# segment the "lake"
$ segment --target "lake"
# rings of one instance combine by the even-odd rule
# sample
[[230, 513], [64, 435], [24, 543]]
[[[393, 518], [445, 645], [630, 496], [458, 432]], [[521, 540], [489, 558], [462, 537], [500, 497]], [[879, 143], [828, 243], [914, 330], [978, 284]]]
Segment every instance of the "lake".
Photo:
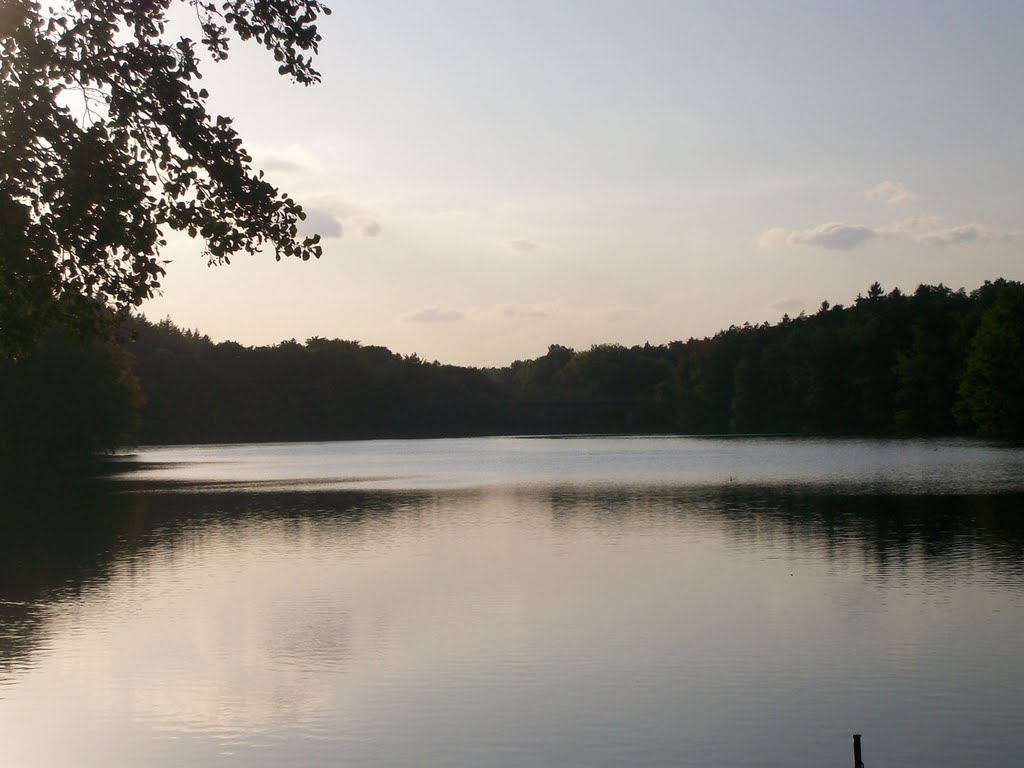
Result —
[[106, 477], [68, 492], [51, 489], [3, 503], [0, 553], [0, 766], [850, 766], [852, 733], [863, 733], [867, 766], [1019, 766], [1024, 743], [1024, 448], [972, 441], [667, 438], [487, 438], [147, 448], [113, 459]]

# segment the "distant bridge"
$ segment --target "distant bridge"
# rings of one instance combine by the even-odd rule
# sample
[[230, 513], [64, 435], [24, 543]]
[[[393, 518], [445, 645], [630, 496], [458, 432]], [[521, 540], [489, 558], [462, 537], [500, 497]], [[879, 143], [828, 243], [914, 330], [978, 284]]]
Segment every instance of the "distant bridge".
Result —
[[570, 400], [566, 399], [523, 399], [513, 401], [513, 404], [534, 407], [552, 407], [571, 408], [602, 407], [635, 408], [644, 402], [643, 398], [636, 396], [624, 396], [622, 397], [614, 397], [579, 399]]

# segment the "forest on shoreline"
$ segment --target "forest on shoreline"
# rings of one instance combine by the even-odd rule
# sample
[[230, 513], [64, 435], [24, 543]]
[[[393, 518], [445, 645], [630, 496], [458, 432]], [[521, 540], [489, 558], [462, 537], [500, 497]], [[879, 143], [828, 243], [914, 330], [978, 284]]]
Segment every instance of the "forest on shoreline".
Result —
[[971, 435], [1017, 438], [1024, 434], [1024, 284], [999, 278], [970, 292], [922, 284], [912, 294], [874, 284], [850, 306], [822, 304], [817, 311], [770, 324], [733, 326], [708, 338], [629, 347], [604, 343], [583, 351], [552, 344], [544, 356], [488, 370], [442, 364], [351, 341], [317, 338], [259, 347], [212, 341], [200, 332], [137, 317], [121, 328], [118, 339], [81, 341], [53, 332], [30, 360], [0, 362], [0, 460], [6, 467], [27, 462], [70, 463], [123, 445], [530, 434], [638, 433], [642, 434]]

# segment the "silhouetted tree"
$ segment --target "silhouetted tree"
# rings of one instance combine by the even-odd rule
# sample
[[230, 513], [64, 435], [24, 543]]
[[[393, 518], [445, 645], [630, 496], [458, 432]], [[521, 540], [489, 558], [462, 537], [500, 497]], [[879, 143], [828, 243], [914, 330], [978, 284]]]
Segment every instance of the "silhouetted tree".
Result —
[[989, 293], [991, 303], [981, 316], [977, 330], [971, 340], [964, 373], [960, 387], [961, 402], [957, 413], [962, 420], [974, 424], [982, 434], [993, 436], [1018, 436], [1024, 434], [1024, 288], [1021, 284], [1001, 281]]
[[971, 301], [963, 290], [954, 292], [943, 286], [921, 285], [909, 301], [912, 323], [910, 344], [899, 350], [894, 370], [897, 380], [895, 423], [899, 431], [920, 434], [939, 434], [953, 432], [956, 426], [953, 414], [958, 384], [967, 350], [966, 330], [971, 313]]
[[36, 353], [28, 360], [15, 362], [0, 360], [0, 478], [8, 483], [26, 475], [33, 477], [40, 473], [58, 476], [64, 471], [84, 469], [96, 453], [115, 449], [134, 440], [139, 424], [139, 408], [142, 398], [137, 379], [132, 373], [130, 356], [117, 343], [97, 339], [83, 340], [61, 331], [52, 330], [41, 340]]
[[[256, 173], [229, 118], [207, 112], [208, 91], [198, 86], [200, 49], [216, 61], [227, 58], [230, 36], [260, 42], [280, 63], [279, 72], [306, 86], [320, 79], [310, 60], [321, 39], [315, 23], [320, 12], [330, 13], [318, 0], [227, 0], [77, 1], [52, 11], [34, 0], [0, 0], [0, 356], [15, 358], [28, 354], [49, 327], [56, 323], [81, 331], [98, 327], [115, 312], [134, 307], [153, 294], [164, 271], [159, 256], [167, 228], [202, 239], [210, 263], [226, 262], [237, 251], [253, 252], [268, 244], [278, 256], [319, 257], [318, 236], [298, 239], [296, 222], [305, 217], [300, 206]], [[198, 18], [200, 39], [174, 38], [166, 31], [171, 7], [180, 4], [190, 6]]]
[[[231, 342], [215, 344], [198, 332], [180, 329], [167, 320], [154, 324], [138, 321], [133, 351], [148, 401], [144, 409], [144, 439], [156, 442], [324, 439], [526, 433], [623, 432], [873, 434], [937, 434], [976, 429], [988, 434], [1019, 434], [1022, 391], [1021, 284], [999, 280], [969, 294], [939, 286], [921, 286], [910, 296], [875, 284], [848, 309], [839, 304], [778, 324], [734, 326], [711, 337], [657, 346], [596, 345], [583, 352], [552, 344], [543, 356], [484, 371], [432, 363], [355, 342], [313, 337], [304, 344], [290, 341], [271, 347], [248, 348]], [[952, 417], [959, 392], [959, 423]]]

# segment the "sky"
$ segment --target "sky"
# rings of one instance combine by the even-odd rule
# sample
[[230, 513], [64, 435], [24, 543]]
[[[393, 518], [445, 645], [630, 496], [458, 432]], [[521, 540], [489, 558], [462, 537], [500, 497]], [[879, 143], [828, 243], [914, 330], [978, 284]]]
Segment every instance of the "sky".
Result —
[[207, 268], [200, 243], [172, 236], [162, 293], [141, 308], [152, 321], [164, 317], [222, 340], [258, 345], [316, 336], [355, 340], [446, 363], [498, 366], [541, 355], [554, 343], [582, 350], [599, 343], [654, 344], [710, 335], [733, 324], [777, 322], [784, 313], [814, 312], [823, 300], [848, 305], [873, 282], [910, 291], [923, 283], [975, 289], [988, 278], [1024, 279], [1024, 45], [1024, 2], [697, 2], [522, 0], [513, 3], [379, 0], [373, 3], [330, 2], [334, 14], [321, 21], [320, 84], [306, 89], [277, 75], [274, 59], [256, 45], [235, 44], [230, 61], [204, 68], [212, 111], [231, 116], [259, 168], [306, 207], [309, 225], [324, 237], [324, 257], [315, 263], [241, 254], [226, 266]]

